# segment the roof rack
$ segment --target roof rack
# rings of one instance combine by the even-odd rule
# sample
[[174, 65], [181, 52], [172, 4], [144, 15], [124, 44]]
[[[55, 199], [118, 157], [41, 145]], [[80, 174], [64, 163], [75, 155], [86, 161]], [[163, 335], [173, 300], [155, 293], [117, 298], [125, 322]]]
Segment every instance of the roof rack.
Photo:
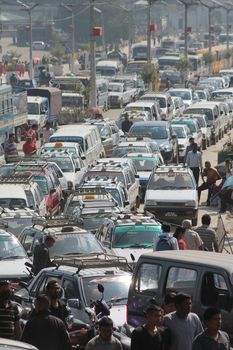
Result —
[[3, 184], [29, 184], [32, 180], [32, 176], [30, 175], [21, 175], [23, 176], [17, 175], [13, 176], [11, 175], [10, 177], [2, 176], [0, 178], [0, 183]]
[[97, 185], [99, 186], [91, 187], [91, 186], [89, 187], [85, 185], [86, 186], [80, 187], [75, 187], [75, 191], [73, 193], [74, 197], [76, 195], [94, 194], [98, 195], [100, 194], [107, 195], [109, 194], [108, 190], [107, 192], [104, 186]]
[[79, 227], [77, 220], [73, 220], [65, 217], [59, 217], [52, 219], [46, 219], [42, 217], [37, 217], [32, 219], [33, 226], [37, 225], [42, 226], [43, 226], [44, 230], [45, 228], [56, 227], [73, 226], [77, 226]]
[[59, 266], [63, 265], [66, 266], [76, 267], [78, 268], [77, 273], [83, 269], [99, 268], [116, 267], [124, 267], [122, 268], [128, 267], [130, 270], [130, 267], [128, 263], [126, 258], [113, 255], [110, 255], [102, 253], [91, 253], [93, 254], [84, 255], [86, 254], [80, 255], [72, 255], [66, 256], [68, 255], [55, 256], [53, 260], [53, 263], [58, 265]]

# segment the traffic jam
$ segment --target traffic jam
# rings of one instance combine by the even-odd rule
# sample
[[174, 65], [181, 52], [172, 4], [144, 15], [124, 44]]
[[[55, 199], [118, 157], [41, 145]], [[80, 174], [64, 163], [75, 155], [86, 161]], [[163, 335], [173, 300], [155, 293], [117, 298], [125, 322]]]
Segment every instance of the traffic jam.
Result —
[[[3, 68], [0, 89], [0, 327], [0, 349], [63, 350], [229, 350], [233, 344], [233, 263], [231, 243], [231, 229], [233, 206], [233, 149], [231, 140], [233, 125], [233, 48], [229, 31], [225, 22], [220, 32], [213, 37], [205, 33], [202, 39], [189, 28], [185, 33], [171, 35], [151, 23], [144, 39], [138, 37], [133, 44], [126, 42], [100, 55], [100, 48], [91, 47], [88, 65], [84, 65], [86, 53], [79, 50], [78, 70], [74, 72], [74, 51], [71, 55], [67, 73], [56, 73], [58, 62], [48, 56], [29, 62], [29, 71], [22, 74], [16, 69], [10, 76]], [[35, 55], [38, 50], [53, 50], [44, 42], [31, 40], [30, 47]], [[12, 57], [3, 51], [1, 65], [8, 67]], [[219, 6], [231, 11], [230, 4], [222, 0]], [[91, 36], [99, 36], [96, 26]], [[208, 0], [208, 9], [216, 1]]]

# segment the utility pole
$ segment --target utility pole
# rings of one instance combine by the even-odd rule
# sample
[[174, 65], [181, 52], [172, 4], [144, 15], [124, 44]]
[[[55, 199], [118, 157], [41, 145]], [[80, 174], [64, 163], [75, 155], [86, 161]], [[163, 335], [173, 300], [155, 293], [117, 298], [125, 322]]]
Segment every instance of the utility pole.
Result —
[[94, 13], [95, 9], [94, 4], [94, 0], [90, 0], [90, 93], [89, 104], [89, 108], [92, 108], [97, 106], [97, 100], [96, 81], [96, 68], [95, 41], [95, 37], [93, 32], [94, 22]]
[[32, 51], [32, 10], [40, 4], [35, 4], [31, 6], [31, 7], [19, 0], [17, 0], [17, 3], [23, 8], [21, 9], [25, 11], [28, 13], [29, 19], [29, 53], [30, 71], [30, 78], [32, 79], [34, 76], [33, 62]]
[[73, 5], [70, 5], [62, 4], [63, 7], [71, 13], [71, 24], [72, 38], [72, 42], [71, 65], [71, 71], [74, 72], [75, 53], [75, 21], [74, 10]]
[[150, 63], [151, 59], [151, 31], [150, 27], [151, 17], [151, 8], [152, 0], [148, 0], [147, 11], [147, 62]]

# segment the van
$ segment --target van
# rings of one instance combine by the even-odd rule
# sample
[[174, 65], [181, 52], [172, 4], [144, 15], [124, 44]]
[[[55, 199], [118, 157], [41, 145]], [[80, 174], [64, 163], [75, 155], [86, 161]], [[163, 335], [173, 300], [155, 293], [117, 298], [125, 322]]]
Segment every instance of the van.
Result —
[[139, 100], [140, 101], [130, 103], [125, 106], [124, 112], [132, 112], [145, 111], [149, 113], [150, 115], [150, 120], [160, 120], [160, 115], [158, 111], [158, 108], [156, 108], [156, 102], [151, 101], [147, 101]]
[[139, 100], [146, 101], [153, 101], [155, 100], [159, 102], [159, 104], [161, 112], [161, 119], [164, 120], [171, 120], [174, 116], [175, 112], [175, 108], [170, 94], [166, 92], [162, 92], [160, 93], [147, 93], [139, 98], [141, 99]]
[[96, 73], [101, 75], [104, 76], [113, 76], [123, 72], [123, 66], [121, 62], [113, 60], [100, 60], [102, 61], [98, 61], [96, 65]]
[[169, 290], [173, 290], [191, 295], [193, 304], [192, 311], [196, 313], [202, 318], [205, 309], [211, 306], [221, 309], [223, 320], [222, 330], [227, 331], [231, 339], [233, 332], [233, 259], [232, 255], [212, 252], [186, 250], [170, 250], [168, 251], [158, 251], [141, 255], [134, 269], [128, 296], [128, 312], [127, 319], [130, 326], [136, 327], [144, 323], [144, 310], [152, 298], [160, 304], [163, 300], [165, 295]]
[[105, 153], [104, 148], [102, 144], [101, 139], [99, 132], [98, 127], [93, 125], [66, 125], [59, 128], [50, 138], [50, 142], [65, 142], [78, 143], [81, 147], [86, 158], [86, 165], [93, 164], [97, 158], [104, 157]]

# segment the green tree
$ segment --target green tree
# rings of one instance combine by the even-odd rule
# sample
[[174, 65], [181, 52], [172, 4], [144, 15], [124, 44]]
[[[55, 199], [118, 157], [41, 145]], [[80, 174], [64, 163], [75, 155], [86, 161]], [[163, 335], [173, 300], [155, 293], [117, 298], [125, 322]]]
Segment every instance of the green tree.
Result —
[[189, 70], [192, 69], [192, 65], [190, 60], [185, 58], [184, 56], [183, 59], [182, 57], [178, 63], [177, 62], [176, 69], [180, 72], [182, 81], [184, 82], [187, 77], [188, 73]]
[[154, 88], [158, 80], [158, 73], [154, 65], [155, 64], [150, 63], [146, 63], [143, 68], [141, 72], [141, 76], [143, 80], [146, 85], [146, 86], [150, 87], [152, 85]]

